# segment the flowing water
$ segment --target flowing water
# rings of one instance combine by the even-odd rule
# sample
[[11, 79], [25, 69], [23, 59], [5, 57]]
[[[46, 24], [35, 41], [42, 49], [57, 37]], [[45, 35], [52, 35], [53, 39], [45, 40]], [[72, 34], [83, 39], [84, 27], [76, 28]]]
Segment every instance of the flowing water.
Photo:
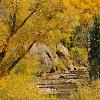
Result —
[[82, 82], [86, 81], [89, 77], [88, 71], [80, 70], [76, 71], [67, 71], [52, 73], [47, 73], [45, 76], [41, 77], [38, 79], [38, 84], [37, 82], [38, 89], [39, 87], [41, 91], [39, 92], [42, 94], [52, 95], [56, 95], [58, 98], [58, 100], [68, 100], [68, 96], [71, 94], [73, 94], [76, 90], [77, 92], [77, 88], [79, 84], [82, 84]]

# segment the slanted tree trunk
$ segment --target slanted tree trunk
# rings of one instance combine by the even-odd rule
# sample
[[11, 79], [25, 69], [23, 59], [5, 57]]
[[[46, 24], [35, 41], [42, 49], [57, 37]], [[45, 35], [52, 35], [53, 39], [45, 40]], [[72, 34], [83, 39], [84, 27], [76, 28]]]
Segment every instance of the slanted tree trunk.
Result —
[[30, 50], [33, 45], [36, 41], [33, 41], [28, 48], [25, 53], [22, 54], [22, 55], [12, 62], [13, 63], [9, 66], [10, 67], [6, 69], [5, 67], [5, 63], [4, 66], [2, 63], [0, 66], [0, 78], [1, 78], [7, 74], [9, 74], [9, 73], [15, 66], [19, 61], [23, 59], [23, 58]]
[[41, 9], [41, 5], [43, 5], [41, 3], [37, 3], [32, 11], [23, 21], [19, 26], [16, 26], [17, 11], [17, 6], [19, 5], [16, 5], [16, 11], [12, 14], [10, 14], [10, 16], [12, 23], [10, 31], [10, 34], [6, 40], [6, 45], [5, 43], [1, 53], [0, 54], [0, 77], [2, 77], [7, 73], [5, 72], [9, 72], [11, 69], [15, 68], [14, 67], [23, 57], [30, 49], [34, 43], [34, 42], [31, 44], [27, 50], [27, 51], [14, 61], [12, 63], [9, 68], [6, 68], [7, 65], [4, 65], [2, 64], [3, 60], [6, 56], [7, 52], [7, 48], [9, 45], [10, 41], [13, 37], [16, 33], [17, 35], [18, 30], [23, 27], [26, 22], [31, 18], [29, 17], [33, 17], [31, 16], [40, 9]]
[[31, 12], [30, 15], [26, 17], [24, 21], [16, 28], [16, 24], [15, 26], [16, 22], [15, 19], [16, 21], [16, 17], [14, 17], [13, 22], [12, 28], [11, 29], [10, 36], [7, 38], [6, 43], [3, 48], [2, 52], [0, 54], [0, 63], [6, 55], [7, 50], [6, 52], [7, 46], [8, 46], [11, 39], [17, 32], [23, 25], [24, 27], [24, 25], [27, 21], [37, 10], [35, 10]]

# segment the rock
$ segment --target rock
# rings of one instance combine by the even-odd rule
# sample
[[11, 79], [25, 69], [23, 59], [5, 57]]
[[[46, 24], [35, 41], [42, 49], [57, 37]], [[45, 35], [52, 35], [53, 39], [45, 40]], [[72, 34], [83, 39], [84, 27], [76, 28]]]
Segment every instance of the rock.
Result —
[[69, 65], [68, 66], [68, 70], [73, 71], [74, 71], [76, 67], [71, 64]]
[[51, 68], [49, 73], [54, 73], [55, 72], [55, 68], [53, 67]]
[[65, 57], [69, 57], [70, 55], [68, 49], [65, 47], [64, 47], [62, 43], [59, 43], [57, 47], [57, 51], [58, 49], [57, 53], [58, 55], [63, 56], [64, 54]]
[[66, 79], [65, 76], [61, 75], [58, 77], [61, 79]]
[[61, 58], [65, 56], [62, 52], [58, 51], [56, 51], [56, 55], [57, 54], [59, 58]]
[[35, 43], [30, 50], [30, 54], [34, 56], [34, 55], [38, 57], [41, 62], [42, 63], [46, 66], [48, 66], [52, 68], [53, 65], [54, 67], [54, 61], [51, 50], [50, 49], [47, 45], [39, 43]]
[[88, 69], [90, 68], [81, 66], [77, 68], [78, 70], [83, 71], [88, 71]]

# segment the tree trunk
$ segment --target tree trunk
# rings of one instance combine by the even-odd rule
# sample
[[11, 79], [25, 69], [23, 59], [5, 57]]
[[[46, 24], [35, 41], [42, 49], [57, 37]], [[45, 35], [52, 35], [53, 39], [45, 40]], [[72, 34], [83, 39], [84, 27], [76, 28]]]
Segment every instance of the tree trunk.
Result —
[[10, 72], [16, 65], [17, 64], [18, 64], [21, 59], [22, 61], [22, 59], [30, 50], [33, 45], [36, 41], [33, 41], [30, 45], [25, 53], [24, 53], [14, 61], [12, 63], [9, 67], [9, 68], [6, 69], [6, 66], [1, 64], [0, 67], [0, 78], [1, 78], [10, 73]]

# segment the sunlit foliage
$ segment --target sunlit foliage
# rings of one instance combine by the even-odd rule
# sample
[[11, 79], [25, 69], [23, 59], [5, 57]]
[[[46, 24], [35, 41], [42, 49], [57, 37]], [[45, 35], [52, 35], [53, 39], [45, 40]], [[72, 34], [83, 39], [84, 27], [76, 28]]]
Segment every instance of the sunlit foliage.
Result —
[[71, 33], [79, 23], [78, 22], [79, 18], [79, 14], [76, 8], [71, 5], [70, 1], [54, 0], [56, 1], [44, 0], [35, 1], [33, 0], [8, 0], [3, 0], [0, 4], [1, 5], [0, 15], [2, 15], [0, 19], [2, 23], [1, 22], [3, 28], [1, 30], [5, 36], [3, 40], [5, 42], [0, 42], [1, 54], [1, 66], [3, 66], [2, 69], [3, 70], [6, 68], [14, 67], [11, 62], [15, 63], [18, 58], [23, 56], [26, 52], [31, 43], [34, 41], [42, 42], [42, 43], [46, 44], [52, 48], [53, 52], [54, 52], [56, 48], [56, 44], [60, 42], [61, 36], [63, 39], [63, 34]]
[[90, 84], [85, 83], [84, 81], [83, 85], [84, 83], [83, 87], [81, 84], [78, 88], [78, 89], [77, 93], [75, 93], [71, 95], [69, 100], [99, 100], [100, 98], [100, 88], [99, 90], [100, 86], [100, 80], [95, 80], [97, 81], [94, 81]]

